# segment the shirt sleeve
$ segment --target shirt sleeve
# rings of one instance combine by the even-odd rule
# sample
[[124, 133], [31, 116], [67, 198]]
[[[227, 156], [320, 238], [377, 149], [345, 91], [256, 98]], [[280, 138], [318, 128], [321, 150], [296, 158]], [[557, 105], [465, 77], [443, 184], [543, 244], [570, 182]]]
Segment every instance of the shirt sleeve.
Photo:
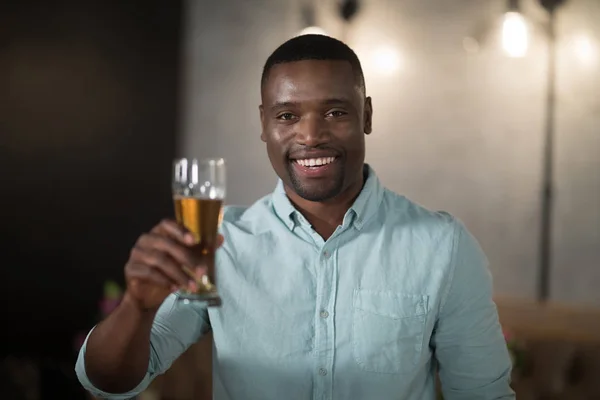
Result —
[[88, 339], [93, 329], [88, 335], [79, 353], [75, 368], [77, 376], [83, 387], [93, 395], [99, 398], [113, 400], [126, 400], [136, 396], [147, 388], [155, 377], [165, 372], [180, 355], [198, 340], [200, 336], [209, 330], [208, 314], [205, 307], [192, 304], [184, 304], [177, 300], [176, 295], [172, 294], [163, 302], [156, 315], [152, 326], [150, 344], [151, 348], [148, 371], [142, 381], [129, 392], [117, 394], [104, 392], [95, 387], [87, 377], [84, 360]]
[[484, 400], [515, 399], [515, 395], [510, 386], [510, 377], [512, 365], [499, 321], [497, 310], [492, 298], [492, 280], [486, 257], [476, 240], [463, 225], [457, 222], [455, 230], [452, 262], [454, 271], [445, 297], [442, 301], [441, 308], [432, 338], [432, 345], [439, 367], [439, 375], [445, 400], [464, 400], [479, 399]]

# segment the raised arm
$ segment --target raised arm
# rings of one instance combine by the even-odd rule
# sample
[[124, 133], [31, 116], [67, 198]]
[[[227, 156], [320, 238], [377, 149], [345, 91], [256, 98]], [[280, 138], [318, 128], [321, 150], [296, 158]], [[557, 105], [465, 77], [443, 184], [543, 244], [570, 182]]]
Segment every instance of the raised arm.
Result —
[[76, 367], [77, 375], [85, 388], [103, 398], [116, 399], [127, 399], [144, 389], [156, 375], [164, 372], [179, 355], [198, 339], [209, 327], [206, 308], [179, 304], [171, 293], [178, 288], [189, 284], [189, 277], [182, 271], [181, 265], [203, 265], [202, 257], [194, 248], [195, 240], [188, 232], [173, 221], [165, 220], [159, 224], [150, 232], [141, 236], [133, 249], [125, 268], [127, 287], [123, 301], [115, 311], [93, 329], [87, 338], [80, 352]]
[[[125, 304], [90, 332], [79, 354], [76, 366], [76, 373], [83, 387], [98, 398], [120, 400], [130, 399], [146, 389], [155, 377], [165, 372], [177, 358], [203, 334], [209, 330], [207, 310], [191, 304], [181, 304], [174, 295], [170, 295], [164, 302], [151, 320], [149, 315], [141, 315]], [[114, 360], [119, 361], [113, 365]]]

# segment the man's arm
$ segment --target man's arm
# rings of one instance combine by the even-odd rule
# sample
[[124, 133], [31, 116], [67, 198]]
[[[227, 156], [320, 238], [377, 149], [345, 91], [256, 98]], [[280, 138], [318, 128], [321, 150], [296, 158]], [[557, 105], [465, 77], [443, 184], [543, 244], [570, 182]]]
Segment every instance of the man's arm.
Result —
[[[146, 389], [155, 377], [165, 372], [178, 357], [204, 333], [209, 330], [208, 316], [206, 309], [192, 304], [181, 304], [174, 295], [170, 295], [163, 303], [150, 323], [144, 317], [135, 315], [134, 309], [124, 304], [90, 332], [79, 354], [75, 369], [79, 380], [85, 389], [97, 397], [105, 399], [120, 400], [130, 399]], [[95, 383], [90, 380], [89, 367], [101, 365], [104, 371], [119, 371], [117, 379], [95, 375]], [[123, 352], [116, 359], [126, 360], [126, 365], [111, 365], [111, 356], [102, 349], [111, 349], [108, 353]], [[141, 374], [139, 366], [141, 362], [144, 366]]]
[[515, 399], [514, 393], [510, 387], [511, 362], [498, 317], [496, 306], [492, 299], [492, 281], [485, 256], [478, 243], [462, 224], [456, 223], [453, 256], [453, 272], [446, 294], [442, 299], [441, 308], [431, 342], [439, 367], [439, 373], [445, 400], [468, 400], [477, 399], [486, 400]]
[[[179, 355], [193, 343], [208, 327], [207, 309], [178, 303], [172, 291], [190, 284], [190, 278], [180, 266], [188, 265], [206, 267], [208, 261], [198, 248], [194, 236], [186, 229], [174, 221], [165, 219], [137, 239], [124, 269], [127, 287], [123, 301], [116, 310], [92, 330], [80, 351], [76, 367], [77, 375], [84, 387], [103, 398], [123, 399], [129, 398], [143, 390], [157, 374], [164, 372]], [[219, 235], [217, 248], [223, 243], [223, 237]]]

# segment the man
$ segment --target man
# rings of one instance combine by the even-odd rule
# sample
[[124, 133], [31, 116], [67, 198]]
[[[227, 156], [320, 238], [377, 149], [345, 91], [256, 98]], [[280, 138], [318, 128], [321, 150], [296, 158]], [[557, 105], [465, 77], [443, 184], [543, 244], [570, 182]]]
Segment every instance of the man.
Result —
[[372, 102], [365, 94], [364, 78], [358, 58], [345, 44], [327, 36], [307, 35], [288, 40], [269, 57], [263, 70], [260, 112], [262, 135], [272, 165], [280, 180], [274, 192], [248, 208], [227, 208], [221, 229], [224, 239], [217, 266], [222, 307], [210, 308], [179, 302], [171, 291], [188, 283], [179, 265], [198, 265], [202, 262], [189, 246], [194, 243], [185, 231], [172, 221], [165, 221], [139, 239], [126, 266], [127, 294], [118, 309], [91, 332], [75, 366], [80, 380], [87, 389], [102, 398], [127, 399], [144, 389], [156, 375], [163, 373], [178, 356], [210, 329], [214, 336], [214, 398], [218, 400], [324, 399], [407, 400], [434, 399], [436, 373], [438, 369], [446, 399], [515, 399], [509, 385], [511, 365], [492, 298], [492, 285], [484, 254], [473, 237], [449, 214], [431, 212], [382, 187], [373, 170], [365, 162], [365, 135], [372, 132]]

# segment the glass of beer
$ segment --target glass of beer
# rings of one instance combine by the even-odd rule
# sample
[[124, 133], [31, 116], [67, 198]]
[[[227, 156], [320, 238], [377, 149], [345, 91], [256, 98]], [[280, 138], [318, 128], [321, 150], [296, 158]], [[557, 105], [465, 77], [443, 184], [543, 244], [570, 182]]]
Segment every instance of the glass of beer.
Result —
[[218, 229], [222, 218], [222, 210], [226, 189], [225, 159], [220, 158], [196, 159], [183, 158], [174, 160], [172, 188], [176, 219], [195, 236], [197, 249], [206, 261], [207, 272], [205, 275], [200, 267], [191, 265], [181, 266], [191, 279], [190, 285], [181, 289], [178, 294], [178, 298], [186, 302], [195, 301], [205, 302], [210, 306], [220, 305], [220, 298], [216, 287], [215, 256], [218, 233]]

